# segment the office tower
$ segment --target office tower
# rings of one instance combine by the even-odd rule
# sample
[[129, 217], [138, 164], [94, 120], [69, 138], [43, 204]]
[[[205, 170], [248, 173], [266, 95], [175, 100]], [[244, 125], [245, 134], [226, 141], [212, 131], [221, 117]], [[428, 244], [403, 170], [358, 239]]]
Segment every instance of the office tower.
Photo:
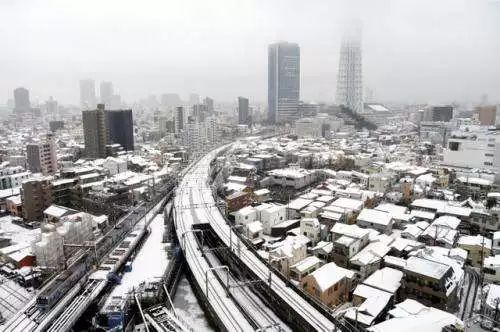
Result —
[[108, 82], [104, 81], [100, 83], [100, 100], [102, 104], [104, 104], [107, 109], [110, 109], [111, 107], [113, 92], [113, 86], [112, 82]]
[[184, 125], [186, 121], [186, 119], [185, 112], [183, 107], [177, 107], [175, 113], [174, 119], [175, 123], [175, 132], [178, 133], [182, 130], [184, 129]]
[[249, 100], [246, 98], [242, 97], [238, 97], [238, 124], [244, 124], [249, 125]]
[[362, 78], [362, 63], [361, 34], [359, 29], [355, 29], [349, 33], [345, 33], [341, 42], [336, 94], [336, 104], [345, 106], [356, 113], [363, 111], [363, 98], [362, 91], [363, 87]]
[[28, 168], [31, 172], [36, 173], [42, 172], [44, 175], [53, 174], [57, 171], [57, 162], [55, 140], [54, 134], [50, 133], [46, 136], [45, 140], [39, 143], [33, 143], [27, 144], [26, 148], [27, 152], [27, 160]]
[[96, 105], [96, 101], [95, 84], [94, 80], [89, 79], [85, 79], [80, 81], [80, 104], [83, 109], [93, 109]]
[[189, 104], [192, 105], [199, 104], [200, 100], [200, 98], [199, 94], [194, 93], [190, 93], [192, 94], [189, 94]]
[[33, 178], [22, 182], [22, 186], [21, 193], [23, 205], [23, 217], [29, 221], [41, 221], [43, 215], [43, 211], [52, 204], [52, 188], [51, 181], [52, 177], [43, 177], [39, 178]]
[[82, 111], [82, 118], [84, 135], [85, 151], [86, 158], [106, 158], [106, 146], [108, 143], [108, 136], [106, 126], [106, 116], [104, 106], [105, 105], [99, 104], [96, 110], [90, 110]]
[[453, 106], [433, 106], [431, 109], [431, 114], [432, 116], [431, 121], [435, 121], [448, 122], [453, 118], [453, 113], [454, 109]]
[[23, 87], [19, 87], [14, 90], [14, 101], [15, 105], [14, 108], [16, 113], [22, 113], [29, 112], [31, 108], [29, 97], [29, 91]]
[[297, 118], [297, 109], [300, 96], [300, 49], [297, 43], [280, 42], [269, 45], [268, 52], [268, 119], [269, 123], [277, 123], [290, 122]]
[[120, 144], [125, 151], [134, 151], [133, 120], [132, 109], [126, 110], [105, 110], [106, 118], [106, 123], [108, 135], [109, 143], [107, 144]]
[[497, 111], [497, 107], [495, 106], [482, 106], [478, 107], [479, 120], [481, 125], [483, 125], [492, 126], [496, 124]]
[[205, 104], [207, 108], [207, 112], [212, 113], [214, 110], [214, 100], [212, 98], [208, 97], [206, 97], [203, 102]]
[[56, 115], [58, 110], [58, 103], [56, 100], [55, 101], [51, 95], [49, 98], [49, 100], [47, 100], [45, 104], [47, 113], [52, 115]]
[[204, 104], [194, 104], [192, 108], [192, 114], [195, 121], [199, 122], [203, 122], [205, 118], [208, 114], [208, 106]]

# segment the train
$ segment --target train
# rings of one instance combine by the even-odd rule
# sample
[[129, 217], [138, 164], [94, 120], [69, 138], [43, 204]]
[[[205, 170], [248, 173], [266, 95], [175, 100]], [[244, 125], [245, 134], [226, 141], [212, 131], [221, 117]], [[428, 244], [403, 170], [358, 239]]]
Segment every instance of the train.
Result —
[[37, 296], [36, 301], [37, 308], [42, 312], [48, 311], [54, 307], [62, 297], [84, 277], [88, 270], [87, 265], [83, 263], [79, 263], [74, 266], [61, 272], [52, 283], [51, 283]]

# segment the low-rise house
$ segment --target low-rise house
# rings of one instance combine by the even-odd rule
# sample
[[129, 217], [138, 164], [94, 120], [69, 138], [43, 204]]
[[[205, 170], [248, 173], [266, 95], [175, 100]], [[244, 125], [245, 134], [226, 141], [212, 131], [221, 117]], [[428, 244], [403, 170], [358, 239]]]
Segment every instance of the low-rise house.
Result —
[[419, 221], [414, 224], [410, 224], [406, 225], [400, 234], [402, 238], [408, 239], [416, 241], [423, 233], [429, 226], [429, 223], [428, 223], [424, 221]]
[[309, 242], [309, 238], [299, 235], [297, 236], [287, 236], [284, 241], [277, 242], [273, 244], [269, 247], [269, 262], [279, 270], [280, 270], [283, 275], [289, 276], [290, 271], [290, 267], [295, 264], [307, 257], [307, 245]]
[[296, 219], [301, 217], [301, 210], [302, 210], [306, 207], [313, 202], [313, 200], [307, 199], [305, 199], [300, 197], [290, 201], [287, 205], [287, 218], [290, 219]]
[[333, 247], [332, 259], [337, 264], [344, 267], [349, 267], [349, 260], [364, 248], [369, 242], [369, 236], [370, 232], [355, 225], [351, 225], [336, 223], [330, 231], [332, 235]]
[[284, 169], [277, 169], [269, 171], [268, 174], [272, 182], [272, 184], [277, 185], [284, 187], [291, 187], [295, 189], [300, 189], [305, 187], [309, 185], [316, 180], [316, 175], [314, 172], [301, 168], [286, 168]]
[[253, 193], [255, 201], [259, 203], [267, 202], [267, 201], [271, 200], [271, 193], [269, 189], [265, 188], [257, 190], [256, 189]]
[[491, 247], [492, 241], [486, 237], [479, 235], [473, 236], [463, 235], [465, 236], [460, 236], [457, 243], [459, 248], [466, 250], [468, 254], [467, 259], [467, 263], [468, 263], [475, 267], [481, 267], [485, 258], [491, 255]]
[[390, 244], [395, 240], [390, 237], [380, 237], [380, 239], [370, 243], [358, 253], [351, 258], [349, 264], [350, 269], [356, 272], [357, 275], [360, 280], [364, 280], [366, 278], [375, 271], [379, 269], [384, 258], [391, 250]]
[[317, 245], [312, 248], [311, 249], [313, 254], [317, 257], [323, 260], [327, 261], [331, 256], [333, 249], [333, 243], [330, 241], [320, 241]]
[[276, 225], [286, 220], [286, 207], [283, 205], [274, 204], [270, 204], [267, 208], [260, 211], [260, 220], [262, 224], [263, 228], [263, 233], [267, 235], [271, 235], [271, 228]]
[[[465, 327], [464, 323], [456, 316], [448, 312], [432, 307], [428, 307], [412, 299], [407, 299], [400, 303], [396, 304], [395, 308], [389, 311], [389, 315], [391, 318], [366, 329], [371, 332], [401, 332], [420, 331], [431, 332], [454, 331], [463, 331]], [[447, 331], [445, 328], [449, 328]]]
[[358, 214], [362, 210], [364, 206], [364, 202], [362, 200], [342, 197], [341, 197], [336, 200], [332, 202], [329, 206], [335, 207], [337, 212], [341, 211], [346, 217], [346, 222], [350, 224], [354, 223]]
[[295, 280], [300, 281], [307, 275], [316, 270], [321, 266], [321, 260], [315, 256], [309, 256], [295, 264], [290, 267], [290, 278]]
[[484, 259], [483, 270], [485, 280], [486, 280], [493, 283], [500, 283], [500, 255], [494, 255], [496, 256], [491, 256], [487, 257]]
[[392, 218], [390, 214], [386, 212], [372, 209], [364, 208], [357, 217], [357, 223], [358, 227], [375, 229], [381, 233], [390, 234], [392, 231], [392, 227], [393, 223]]
[[236, 211], [242, 208], [251, 204], [251, 197], [249, 193], [242, 191], [238, 191], [226, 197], [227, 206], [230, 213], [231, 212]]
[[432, 246], [438, 245], [447, 248], [452, 248], [455, 244], [458, 238], [459, 234], [457, 230], [461, 222], [458, 218], [450, 216], [441, 216], [432, 222], [430, 226], [419, 236], [419, 241], [420, 241]]
[[247, 224], [246, 225], [246, 233], [245, 233], [248, 239], [252, 241], [258, 240], [262, 238], [263, 229], [262, 224], [260, 221], [254, 221]]
[[451, 310], [457, 306], [457, 295], [458, 289], [454, 274], [453, 268], [445, 264], [418, 257], [412, 256], [407, 259], [404, 269], [405, 279], [405, 285], [404, 290], [407, 297], [417, 300], [425, 304], [428, 304], [443, 310]]
[[483, 314], [489, 317], [494, 320], [498, 320], [498, 315], [500, 311], [500, 285], [490, 284], [489, 286], [488, 293], [485, 300], [483, 304]]
[[321, 239], [322, 231], [321, 232], [322, 227], [317, 218], [302, 218], [300, 222], [300, 233], [310, 239], [313, 246], [317, 244]]
[[354, 272], [336, 265], [336, 264], [332, 262], [326, 264], [303, 278], [300, 284], [304, 290], [327, 306], [332, 308], [348, 300], [351, 289], [354, 276]]
[[363, 281], [363, 284], [386, 292], [390, 294], [397, 300], [399, 297], [399, 293], [402, 286], [404, 276], [402, 271], [387, 267], [381, 269], [376, 271]]
[[235, 224], [245, 225], [249, 223], [251, 223], [257, 220], [257, 211], [254, 207], [250, 206], [247, 206], [232, 213], [235, 219]]

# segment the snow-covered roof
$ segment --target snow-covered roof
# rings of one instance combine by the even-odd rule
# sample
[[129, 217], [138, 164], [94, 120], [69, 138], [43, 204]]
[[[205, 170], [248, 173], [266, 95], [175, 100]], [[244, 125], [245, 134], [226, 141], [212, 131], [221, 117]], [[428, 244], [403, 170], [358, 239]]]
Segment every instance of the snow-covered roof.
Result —
[[310, 274], [316, 281], [321, 291], [324, 291], [328, 289], [332, 286], [336, 284], [344, 278], [352, 279], [355, 273], [349, 270], [338, 266], [335, 263], [331, 262], [324, 265]]
[[479, 235], [472, 236], [470, 235], [463, 235], [465, 236], [460, 236], [458, 240], [458, 245], [471, 246], [477, 246], [481, 247], [484, 245], [485, 248], [491, 249], [492, 243], [491, 239], [489, 239], [483, 236]]
[[287, 208], [295, 210], [300, 210], [304, 208], [313, 202], [312, 200], [304, 199], [299, 197], [293, 200], [288, 203]]
[[265, 195], [270, 193], [270, 190], [266, 188], [262, 188], [264, 189], [255, 190], [254, 193], [256, 196], [260, 196]]
[[[463, 322], [453, 314], [431, 307], [421, 307], [417, 301], [408, 299], [396, 305], [397, 310], [394, 309], [389, 312], [398, 314], [397, 318], [393, 318], [372, 326], [368, 328], [368, 331], [375, 332], [411, 332], [415, 331], [436, 332], [442, 332], [443, 327], [450, 325], [458, 325], [464, 328]], [[417, 311], [416, 313], [406, 311], [406, 310]], [[405, 311], [408, 315], [404, 315]]]
[[358, 239], [368, 235], [370, 231], [366, 229], [361, 228], [355, 224], [349, 225], [350, 224], [335, 223], [330, 232], [331, 232], [338, 235], [345, 235], [349, 237]]
[[385, 267], [376, 271], [366, 279], [363, 283], [370, 286], [386, 291], [393, 294], [399, 289], [401, 285], [401, 281], [403, 277], [403, 273], [400, 271], [389, 267]]
[[363, 201], [356, 199], [341, 197], [336, 200], [330, 204], [330, 205], [350, 210], [358, 211], [362, 209], [363, 207]]
[[360, 213], [357, 218], [358, 221], [363, 221], [368, 223], [372, 223], [384, 226], [388, 226], [391, 222], [392, 219], [390, 215], [386, 212], [372, 209], [364, 208]]
[[308, 270], [321, 263], [321, 260], [315, 256], [309, 256], [289, 267], [292, 269], [296, 270], [301, 273], [307, 272]]
[[450, 268], [450, 266], [418, 257], [412, 256], [406, 260], [406, 265], [405, 269], [414, 273], [430, 277], [438, 280], [442, 278], [447, 272]]
[[246, 226], [249, 232], [255, 234], [261, 232], [263, 229], [262, 223], [259, 221], [253, 221], [255, 222], [248, 223]]

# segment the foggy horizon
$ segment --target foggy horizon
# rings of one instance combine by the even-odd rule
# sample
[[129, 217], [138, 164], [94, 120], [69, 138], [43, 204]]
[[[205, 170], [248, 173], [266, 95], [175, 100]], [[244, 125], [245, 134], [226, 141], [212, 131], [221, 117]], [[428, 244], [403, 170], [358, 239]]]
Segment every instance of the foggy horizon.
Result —
[[20, 85], [28, 89], [33, 103], [37, 100], [41, 103], [52, 96], [61, 103], [79, 104], [79, 80], [89, 78], [96, 80], [96, 91], [101, 81], [111, 81], [123, 100], [130, 103], [151, 94], [178, 93], [184, 99], [192, 92], [213, 98], [218, 102], [234, 102], [238, 96], [248, 97], [251, 103], [265, 103], [267, 96], [267, 52], [269, 44], [282, 40], [299, 43], [301, 55], [301, 100], [334, 103], [341, 34], [346, 19], [358, 19], [362, 22], [363, 86], [372, 89], [376, 101], [444, 103], [454, 101], [478, 102], [482, 94], [488, 94], [490, 103], [499, 103], [500, 69], [496, 62], [500, 56], [500, 44], [496, 34], [500, 29], [500, 1], [449, 0], [399, 1], [394, 0], [345, 2], [341, 1], [318, 1], [313, 3], [297, 1], [240, 1], [236, 3], [220, 0], [207, 2], [191, 1], [176, 3], [149, 0], [139, 3], [130, 1], [76, 1], [69, 4], [63, 1], [30, 1], [0, 4], [0, 18], [6, 28], [0, 32], [3, 48], [0, 58], [1, 83], [0, 105], [12, 98], [12, 91]]

